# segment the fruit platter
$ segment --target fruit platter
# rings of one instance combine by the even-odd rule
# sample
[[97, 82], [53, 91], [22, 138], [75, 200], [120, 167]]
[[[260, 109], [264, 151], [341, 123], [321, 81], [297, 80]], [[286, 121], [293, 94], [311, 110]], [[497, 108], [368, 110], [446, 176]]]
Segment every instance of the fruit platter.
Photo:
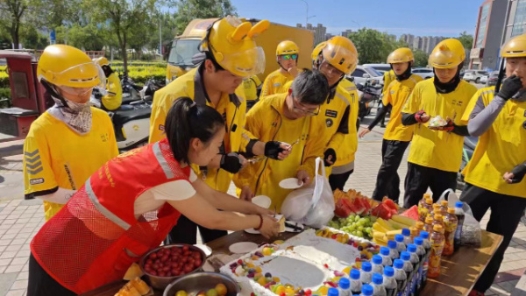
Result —
[[434, 128], [444, 127], [448, 125], [448, 124], [447, 120], [446, 120], [439, 115], [436, 116], [430, 119], [428, 126]]

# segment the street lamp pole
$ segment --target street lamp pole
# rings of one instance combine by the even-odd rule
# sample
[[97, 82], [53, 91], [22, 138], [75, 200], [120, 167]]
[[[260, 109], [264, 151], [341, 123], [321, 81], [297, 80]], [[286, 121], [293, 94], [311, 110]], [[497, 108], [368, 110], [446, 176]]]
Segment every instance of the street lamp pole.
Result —
[[299, 0], [305, 3], [306, 7], [306, 21], [305, 26], [306, 28], [308, 24], [309, 14], [309, 6], [307, 1], [305, 0]]

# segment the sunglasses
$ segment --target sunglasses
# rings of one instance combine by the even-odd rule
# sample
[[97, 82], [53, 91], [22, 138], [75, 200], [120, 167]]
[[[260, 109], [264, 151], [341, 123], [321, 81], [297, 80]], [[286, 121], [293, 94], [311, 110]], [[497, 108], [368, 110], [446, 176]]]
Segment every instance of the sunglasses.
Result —
[[279, 56], [282, 57], [280, 58], [284, 60], [288, 60], [292, 59], [295, 60], [299, 57], [298, 56], [297, 54], [286, 54], [288, 55], [283, 55]]

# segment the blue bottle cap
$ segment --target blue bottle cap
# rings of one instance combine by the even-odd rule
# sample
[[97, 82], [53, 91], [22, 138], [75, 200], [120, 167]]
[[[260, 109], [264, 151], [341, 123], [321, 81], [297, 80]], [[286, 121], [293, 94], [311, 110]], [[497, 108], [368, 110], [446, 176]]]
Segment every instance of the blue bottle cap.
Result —
[[423, 238], [421, 237], [416, 237], [414, 240], [414, 242], [417, 246], [422, 245], [423, 245]]
[[404, 236], [401, 234], [396, 234], [395, 237], [395, 241], [398, 242], [404, 242]]
[[360, 280], [360, 271], [357, 269], [352, 269], [350, 273], [350, 278], [354, 280]]
[[389, 242], [388, 240], [388, 247], [392, 249], [396, 249], [397, 248], [397, 244], [396, 241], [394, 241], [390, 240]]
[[404, 265], [404, 261], [400, 259], [395, 259], [394, 262], [394, 267], [399, 269], [403, 269]]
[[409, 243], [408, 248], [409, 253], [416, 253], [417, 249], [417, 246], [414, 244], [410, 244]]
[[339, 292], [337, 288], [329, 288], [328, 292], [328, 296], [339, 296]]
[[374, 255], [372, 258], [372, 262], [375, 264], [380, 265], [378, 264], [382, 264], [382, 257], [379, 255]]
[[455, 203], [455, 207], [458, 208], [462, 208], [463, 206], [463, 202], [462, 201], [458, 201]]
[[381, 247], [380, 250], [380, 254], [384, 256], [389, 256], [390, 254], [390, 249], [387, 247]]
[[364, 261], [366, 262], [362, 262], [362, 270], [366, 272], [370, 272], [372, 270], [372, 266], [370, 262]]
[[340, 277], [339, 283], [339, 287], [342, 289], [349, 289], [350, 287], [350, 280], [348, 278], [344, 277], [342, 277], [341, 279]]
[[384, 275], [390, 277], [394, 276], [394, 271], [393, 267], [389, 266], [386, 266], [384, 269]]
[[405, 236], [410, 236], [411, 234], [411, 233], [410, 229], [407, 228], [403, 228], [402, 231], [402, 235]]
[[423, 239], [428, 239], [429, 237], [429, 233], [426, 231], [421, 231], [420, 233], [420, 237]]
[[410, 259], [410, 253], [406, 251], [402, 251], [404, 252], [401, 252], [401, 259], [405, 261], [411, 260]]
[[383, 282], [383, 277], [382, 275], [378, 273], [374, 273], [372, 276], [372, 282], [377, 285], [381, 285]]
[[372, 296], [374, 290], [372, 286], [368, 284], [364, 284], [362, 287], [362, 294], [366, 296]]

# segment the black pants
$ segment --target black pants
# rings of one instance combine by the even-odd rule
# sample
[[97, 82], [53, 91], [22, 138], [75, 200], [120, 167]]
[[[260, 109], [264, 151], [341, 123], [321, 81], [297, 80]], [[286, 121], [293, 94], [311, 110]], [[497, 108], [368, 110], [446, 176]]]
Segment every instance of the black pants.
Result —
[[331, 187], [332, 191], [334, 191], [338, 189], [342, 191], [344, 190], [344, 187], [348, 179], [353, 172], [355, 170], [350, 170], [350, 171], [340, 174], [331, 174], [329, 177], [329, 183]]
[[488, 209], [491, 209], [490, 218], [486, 228], [487, 231], [504, 236], [503, 241], [493, 256], [478, 280], [475, 284], [473, 289], [480, 292], [484, 292], [490, 288], [497, 274], [503, 259], [504, 254], [523, 215], [526, 208], [526, 199], [507, 195], [500, 194], [471, 185], [467, 184], [461, 196], [461, 200], [467, 203], [471, 207], [474, 217], [477, 221], [481, 220]]
[[73, 296], [77, 295], [77, 294], [67, 289], [60, 284], [49, 275], [40, 265], [35, 259], [33, 255], [30, 253], [29, 264], [28, 281], [27, 296]]
[[446, 190], [451, 188], [455, 190], [457, 181], [457, 173], [444, 171], [432, 168], [425, 167], [408, 162], [408, 168], [405, 180], [405, 185], [404, 208], [409, 208], [414, 205], [416, 205], [422, 198], [427, 189], [430, 188], [433, 194], [433, 199], [435, 203], [442, 193]]
[[167, 239], [165, 240], [165, 244], [185, 243], [186, 244], [196, 244], [197, 228], [198, 226], [204, 244], [219, 238], [228, 235], [227, 231], [221, 230], [214, 230], [203, 227], [198, 225], [190, 220], [186, 217], [181, 215], [177, 222], [176, 226], [174, 226], [168, 235]]
[[409, 144], [409, 142], [386, 140], [384, 139], [382, 143], [382, 164], [377, 175], [376, 186], [372, 196], [373, 200], [381, 201], [385, 195], [397, 203], [398, 203], [400, 194], [400, 178], [397, 171], [401, 163], [405, 151]]

